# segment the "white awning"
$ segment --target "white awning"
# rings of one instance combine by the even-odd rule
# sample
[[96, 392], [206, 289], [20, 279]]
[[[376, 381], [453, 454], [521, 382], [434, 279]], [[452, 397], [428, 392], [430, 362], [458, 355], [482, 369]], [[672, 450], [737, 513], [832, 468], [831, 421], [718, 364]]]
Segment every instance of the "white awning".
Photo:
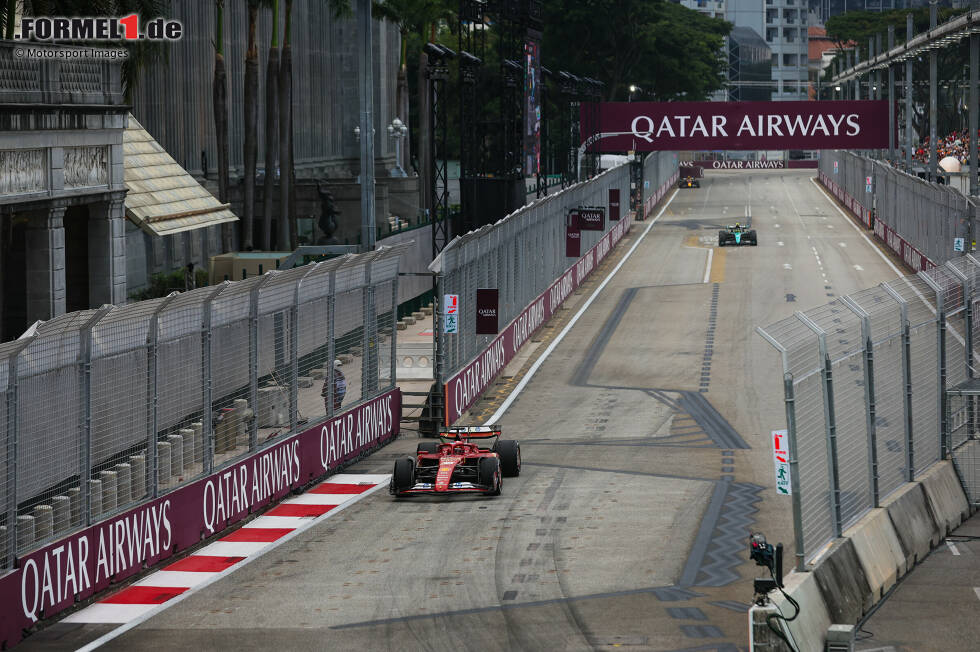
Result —
[[124, 158], [124, 181], [128, 191], [125, 201], [126, 216], [148, 234], [162, 236], [239, 220], [227, 204], [222, 204], [173, 159], [130, 114], [124, 134], [123, 150]]

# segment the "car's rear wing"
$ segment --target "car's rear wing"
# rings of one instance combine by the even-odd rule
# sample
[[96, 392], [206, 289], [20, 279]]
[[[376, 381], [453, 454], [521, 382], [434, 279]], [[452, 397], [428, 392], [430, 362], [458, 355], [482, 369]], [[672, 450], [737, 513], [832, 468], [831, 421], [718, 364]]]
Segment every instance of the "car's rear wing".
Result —
[[448, 441], [458, 440], [481, 439], [487, 439], [500, 437], [502, 430], [499, 425], [486, 425], [484, 426], [468, 426], [452, 427], [444, 429], [439, 432], [440, 439]]

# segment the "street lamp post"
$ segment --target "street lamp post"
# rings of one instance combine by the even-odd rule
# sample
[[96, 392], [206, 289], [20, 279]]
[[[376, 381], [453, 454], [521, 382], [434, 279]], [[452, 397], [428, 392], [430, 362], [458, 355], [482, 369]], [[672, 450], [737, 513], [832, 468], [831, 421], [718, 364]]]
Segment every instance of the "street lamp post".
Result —
[[628, 102], [632, 102], [633, 96], [636, 93], [642, 91], [640, 87], [634, 84], [629, 85], [629, 91]]
[[388, 136], [395, 140], [396, 156], [396, 165], [392, 175], [406, 178], [407, 174], [402, 165], [401, 148], [402, 139], [406, 136], [408, 129], [406, 125], [396, 116], [391, 123], [387, 127]]

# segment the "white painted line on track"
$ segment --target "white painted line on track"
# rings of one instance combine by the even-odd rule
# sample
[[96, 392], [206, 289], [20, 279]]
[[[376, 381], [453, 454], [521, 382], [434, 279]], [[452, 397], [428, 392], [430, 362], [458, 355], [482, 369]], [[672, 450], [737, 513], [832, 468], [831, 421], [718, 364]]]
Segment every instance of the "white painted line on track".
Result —
[[792, 265], [789, 263], [784, 263], [783, 265], [783, 269], [788, 270], [792, 270]]
[[555, 349], [590, 306], [609, 282], [628, 260], [677, 195], [678, 190], [676, 188], [672, 195], [620, 261], [600, 284], [569, 322], [548, 346], [542, 354], [532, 365], [525, 376], [521, 379], [494, 414], [483, 425], [495, 425], [528, 384], [536, 372]]
[[780, 225], [778, 224], [773, 224], [773, 227], [776, 228], [780, 228]]
[[956, 556], [961, 555], [955, 544], [947, 539], [945, 542], [951, 553]]
[[815, 178], [811, 177], [811, 181], [827, 198], [831, 204], [844, 219], [848, 224], [852, 226], [878, 255], [889, 267], [897, 276], [904, 276], [903, 272], [896, 267], [892, 262], [858, 226], [853, 221], [836, 203], [828, 192], [819, 183]]
[[703, 283], [709, 283], [713, 254], [713, 248], [708, 248], [707, 251], [708, 252], [705, 272], [703, 280]]
[[974, 587], [974, 591], [979, 599], [980, 599], [980, 587]]
[[863, 267], [860, 265], [855, 264], [853, 267], [856, 271], [863, 271]]
[[842, 242], [838, 242], [839, 246], [843, 248], [846, 248], [846, 243]]
[[780, 241], [778, 241], [777, 244], [779, 246], [784, 246], [784, 242]]
[[[95, 640], [80, 648], [75, 652], [90, 652], [142, 624], [157, 614], [184, 600], [189, 596], [262, 557], [270, 551], [291, 540], [321, 522], [344, 510], [367, 496], [387, 487], [386, 482], [380, 481], [377, 485], [355, 496], [349, 501], [314, 519], [304, 519], [306, 523], [271, 543], [263, 544], [263, 548], [223, 571], [210, 576], [209, 580], [189, 589], [159, 605], [128, 605], [95, 603], [86, 608], [105, 607], [106, 617], [111, 618], [114, 611], [117, 619], [121, 607], [128, 608], [134, 618]], [[386, 478], [390, 476], [381, 474], [371, 475], [337, 474], [327, 481], [343, 483], [342, 477], [347, 476], [348, 480], [357, 477], [359, 481], [368, 478]], [[106, 620], [105, 623], [118, 623], [120, 620]], [[196, 554], [201, 554], [212, 546], [208, 546]]]

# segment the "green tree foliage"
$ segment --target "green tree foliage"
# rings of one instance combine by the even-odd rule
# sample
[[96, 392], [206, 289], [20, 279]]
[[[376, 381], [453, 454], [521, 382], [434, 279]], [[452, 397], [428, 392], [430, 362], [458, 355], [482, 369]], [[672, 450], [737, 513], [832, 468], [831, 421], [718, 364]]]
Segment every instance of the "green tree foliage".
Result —
[[544, 39], [542, 53], [545, 64], [554, 71], [560, 69], [604, 81], [607, 100], [626, 100], [631, 83], [644, 88], [643, 99], [669, 100], [674, 99], [703, 100], [712, 92], [722, 87], [726, 62], [723, 54], [724, 38], [733, 26], [726, 21], [709, 17], [667, 0], [544, 0]]

